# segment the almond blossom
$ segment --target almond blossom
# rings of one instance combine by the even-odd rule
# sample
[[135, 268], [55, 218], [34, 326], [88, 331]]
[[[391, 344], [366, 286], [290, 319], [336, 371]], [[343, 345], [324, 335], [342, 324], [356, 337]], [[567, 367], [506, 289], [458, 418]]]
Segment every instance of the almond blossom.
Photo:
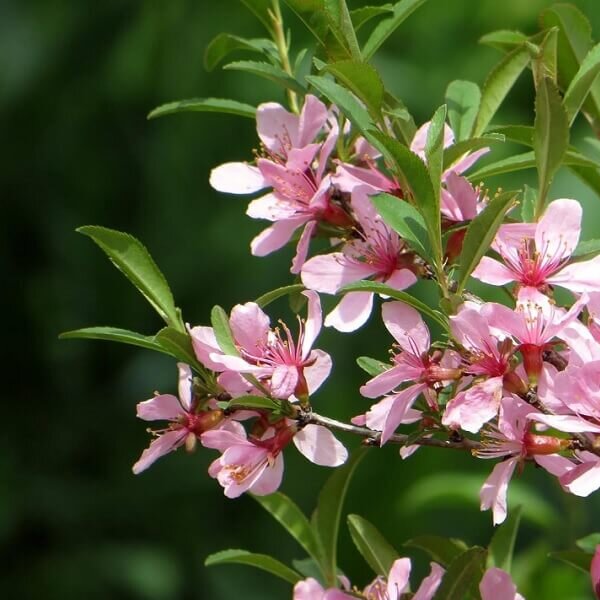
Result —
[[147, 421], [162, 420], [168, 421], [169, 425], [164, 429], [152, 432], [156, 437], [133, 466], [133, 474], [139, 474], [150, 466], [159, 458], [183, 445], [191, 449], [195, 446], [197, 438], [205, 431], [221, 424], [224, 417], [222, 411], [218, 410], [198, 411], [195, 406], [192, 391], [192, 372], [190, 366], [178, 362], [179, 378], [179, 397], [169, 394], [161, 394], [154, 397], [137, 405], [137, 417]]
[[516, 586], [508, 573], [498, 567], [493, 567], [486, 570], [479, 586], [482, 600], [525, 600], [523, 596], [517, 592]]
[[558, 285], [575, 292], [600, 291], [600, 279], [595, 275], [600, 267], [600, 255], [589, 260], [577, 262], [569, 262], [578, 244], [581, 229], [582, 207], [577, 201], [570, 199], [559, 199], [550, 203], [538, 224], [520, 223], [502, 225], [491, 247], [504, 259], [502, 263], [490, 257], [484, 257], [471, 275], [486, 283], [499, 286], [512, 282], [518, 282], [519, 286], [530, 287], [545, 291], [549, 285]]
[[[323, 293], [336, 294], [344, 285], [365, 279], [370, 279], [381, 282], [401, 291], [416, 282], [417, 278], [411, 270], [413, 255], [392, 229], [385, 224], [375, 210], [368, 196], [368, 188], [363, 186], [354, 190], [351, 204], [360, 228], [357, 232], [358, 238], [346, 242], [341, 251], [313, 257], [304, 264], [301, 275], [302, 281], [307, 288]], [[325, 320], [325, 324], [343, 332], [350, 332], [359, 328], [367, 321], [372, 309], [374, 293], [370, 292], [348, 292]]]

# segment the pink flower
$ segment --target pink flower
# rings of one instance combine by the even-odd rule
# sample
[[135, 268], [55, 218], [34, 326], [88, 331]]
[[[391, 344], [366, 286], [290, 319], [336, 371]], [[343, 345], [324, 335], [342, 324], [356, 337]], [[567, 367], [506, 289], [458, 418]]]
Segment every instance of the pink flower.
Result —
[[306, 578], [308, 579], [298, 582], [294, 587], [293, 594], [293, 600], [353, 600], [354, 596], [349, 595], [338, 589], [334, 588], [325, 589], [318, 581], [313, 578]]
[[[308, 288], [324, 293], [335, 294], [344, 285], [364, 279], [371, 279], [382, 282], [396, 289], [402, 290], [416, 282], [417, 278], [407, 266], [411, 265], [412, 257], [396, 233], [381, 220], [368, 196], [368, 188], [363, 186], [354, 190], [352, 197], [352, 205], [357, 221], [360, 226], [359, 238], [346, 243], [341, 251], [313, 257], [304, 264], [301, 275], [304, 285]], [[325, 325], [344, 332], [354, 331], [364, 324], [370, 315], [372, 308], [374, 294], [370, 292], [350, 292], [345, 295], [337, 306], [326, 318]]]
[[445, 187], [441, 191], [441, 213], [448, 221], [457, 222], [469, 221], [475, 218], [484, 207], [486, 203], [481, 197], [481, 193], [479, 188], [474, 188], [466, 178], [460, 176], [453, 170], [446, 175]]
[[482, 600], [525, 600], [523, 596], [517, 592], [516, 587], [509, 574], [501, 569], [495, 567], [486, 570], [479, 586]]
[[139, 474], [150, 466], [159, 458], [185, 444], [187, 448], [194, 448], [197, 438], [205, 431], [220, 424], [223, 419], [223, 414], [221, 410], [196, 411], [194, 404], [192, 392], [192, 373], [190, 367], [182, 363], [178, 363], [179, 375], [179, 398], [171, 394], [165, 394], [157, 395], [152, 398], [137, 405], [137, 417], [147, 421], [162, 420], [169, 421], [169, 426], [164, 429], [153, 432], [156, 437], [133, 466], [133, 474]]
[[558, 199], [549, 204], [543, 216], [537, 224], [508, 224], [501, 227], [492, 246], [502, 257], [503, 263], [489, 257], [484, 257], [472, 274], [476, 278], [493, 285], [503, 285], [515, 281], [521, 286], [543, 290], [549, 285], [559, 285], [575, 292], [600, 291], [600, 279], [596, 274], [600, 265], [600, 255], [588, 261], [569, 263], [580, 237], [582, 211], [581, 206], [577, 201], [569, 199]]
[[298, 399], [305, 399], [319, 387], [327, 377], [331, 369], [331, 357], [321, 350], [313, 350], [312, 346], [321, 329], [322, 317], [319, 297], [315, 292], [307, 291], [302, 293], [308, 298], [308, 315], [306, 321], [299, 320], [299, 333], [296, 341], [288, 327], [282, 324], [282, 329], [271, 329], [269, 318], [256, 303], [249, 303], [232, 308], [229, 324], [240, 356], [225, 355], [217, 344], [212, 328], [197, 327], [190, 330], [195, 351], [199, 361], [209, 368], [218, 371], [227, 371], [242, 374], [250, 374], [259, 379], [262, 384], [268, 387], [274, 398], [287, 399], [294, 396]]

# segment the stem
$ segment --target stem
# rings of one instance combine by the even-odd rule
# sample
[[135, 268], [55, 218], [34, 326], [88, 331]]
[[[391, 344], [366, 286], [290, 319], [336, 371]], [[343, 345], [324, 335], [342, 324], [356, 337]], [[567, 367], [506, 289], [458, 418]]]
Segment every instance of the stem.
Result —
[[[272, 0], [272, 11], [269, 12], [273, 25], [273, 38], [278, 50], [283, 70], [292, 77], [294, 76], [289, 59], [288, 49], [280, 6], [279, 0]], [[296, 93], [288, 89], [287, 92], [290, 108], [295, 113], [299, 112], [297, 97]]]
[[[382, 433], [365, 427], [356, 426], [338, 421], [318, 414], [313, 412], [309, 412], [299, 418], [306, 418], [305, 424], [316, 424], [331, 429], [350, 433], [364, 437], [368, 443], [373, 445], [379, 442]], [[483, 448], [480, 442], [466, 438], [455, 441], [449, 440], [442, 440], [431, 437], [423, 437], [416, 440], [411, 440], [410, 444], [415, 445], [471, 451]], [[410, 436], [401, 434], [394, 434], [389, 438], [389, 442], [402, 445], [406, 444]]]

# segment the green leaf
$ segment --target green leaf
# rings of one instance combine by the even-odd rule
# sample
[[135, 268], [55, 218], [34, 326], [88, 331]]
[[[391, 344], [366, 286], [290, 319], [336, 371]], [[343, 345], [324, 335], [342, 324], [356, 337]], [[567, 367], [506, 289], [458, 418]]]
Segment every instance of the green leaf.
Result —
[[234, 398], [227, 403], [229, 408], [243, 408], [263, 410], [274, 411], [279, 411], [281, 408], [281, 403], [278, 401], [264, 396], [252, 395], [245, 395], [241, 396], [238, 396]]
[[533, 137], [534, 131], [533, 127], [521, 125], [506, 125], [504, 126], [496, 126], [488, 129], [488, 133], [494, 133], [502, 135], [508, 140], [531, 147], [533, 147]]
[[374, 29], [364, 46], [362, 52], [364, 60], [369, 60], [385, 41], [405, 19], [424, 3], [427, 0], [401, 0], [393, 6], [393, 15], [381, 21]]
[[393, 162], [392, 169], [400, 178], [405, 188], [411, 195], [414, 203], [424, 218], [431, 243], [433, 263], [440, 266], [442, 257], [439, 199], [436, 195], [427, 167], [419, 157], [399, 142], [377, 131], [371, 131], [371, 137], [379, 141]]
[[378, 73], [371, 65], [353, 60], [341, 61], [326, 66], [325, 70], [333, 74], [342, 84], [353, 92], [359, 99], [363, 101], [373, 118], [377, 120], [381, 118], [381, 111], [384, 95], [384, 88], [383, 83]]
[[570, 550], [566, 551], [562, 551], [550, 552], [548, 556], [567, 564], [585, 573], [589, 576], [591, 565], [591, 561], [592, 557], [586, 552], [575, 550]]
[[434, 600], [456, 600], [479, 599], [479, 584], [483, 576], [485, 568], [486, 550], [480, 547], [472, 547], [457, 557], [450, 563], [434, 598]]
[[524, 187], [522, 204], [521, 207], [521, 220], [524, 222], [531, 223], [535, 221], [535, 207], [537, 199], [537, 190], [526, 185]]
[[227, 113], [245, 117], [255, 119], [256, 115], [256, 108], [251, 105], [227, 99], [211, 98], [194, 98], [167, 103], [154, 109], [146, 117], [151, 119], [167, 115], [185, 112], [212, 112]]
[[513, 191], [507, 191], [493, 198], [482, 212], [475, 217], [469, 225], [465, 236], [459, 261], [460, 266], [457, 284], [456, 294], [460, 296], [470, 275], [490, 247], [492, 241], [506, 214], [514, 203], [517, 193]]
[[314, 525], [321, 542], [324, 553], [323, 571], [328, 585], [335, 587], [337, 582], [337, 544], [342, 508], [350, 480], [358, 464], [365, 454], [367, 448], [361, 448], [354, 452], [344, 466], [336, 469], [326, 482], [320, 493], [314, 519]]
[[363, 135], [368, 136], [370, 130], [376, 128], [367, 110], [360, 103], [346, 88], [323, 76], [307, 76], [306, 80], [341, 110], [341, 111]]
[[262, 295], [254, 301], [262, 308], [264, 308], [272, 302], [281, 297], [287, 295], [291, 295], [296, 293], [301, 292], [305, 289], [304, 285], [300, 284], [291, 284], [293, 285], [284, 286], [268, 292]]
[[534, 53], [532, 51], [532, 67], [534, 75], [534, 81], [536, 89], [544, 78], [550, 79], [555, 86], [557, 79], [557, 48], [558, 28], [554, 27], [547, 31], [541, 43]]
[[499, 568], [509, 573], [511, 572], [513, 553], [518, 529], [520, 523], [522, 507], [520, 506], [512, 508], [508, 517], [496, 530], [488, 547], [487, 568], [495, 567]]
[[235, 341], [229, 325], [229, 319], [226, 313], [222, 307], [215, 305], [211, 311], [211, 322], [217, 342], [221, 350], [226, 354], [236, 356], [240, 355], [235, 343]]
[[240, 0], [263, 24], [267, 30], [272, 31], [272, 24], [270, 16], [270, 12], [272, 9], [272, 4], [271, 0]]
[[588, 259], [600, 254], [600, 239], [594, 239], [592, 240], [580, 241], [577, 246], [572, 256], [577, 258], [584, 259]]
[[361, 356], [356, 359], [357, 365], [366, 372], [373, 377], [374, 377], [387, 370], [391, 367], [389, 364], [370, 357], [365, 356]]
[[286, 530], [319, 565], [322, 561], [322, 551], [319, 540], [307, 518], [297, 505], [289, 498], [280, 492], [276, 492], [266, 496], [259, 496], [253, 495], [253, 498], [283, 526]]
[[324, 9], [324, 0], [284, 0], [285, 2], [305, 25], [319, 43], [327, 50], [327, 34], [329, 27], [328, 19]]
[[520, 46], [527, 42], [528, 37], [520, 31], [500, 30], [486, 34], [480, 38], [479, 43], [481, 43], [503, 51], [508, 51], [513, 50], [516, 46]]
[[112, 327], [101, 326], [85, 328], [64, 332], [59, 335], [59, 339], [93, 339], [111, 341], [132, 345], [160, 352], [166, 352], [161, 346], [155, 342], [153, 336], [148, 336], [135, 332], [123, 329]]
[[448, 324], [444, 316], [424, 303], [405, 292], [392, 288], [382, 283], [371, 281], [360, 281], [355, 283], [347, 284], [338, 291], [342, 293], [354, 291], [367, 291], [381, 294], [406, 303], [433, 319], [446, 330], [448, 329]]
[[593, 191], [600, 197], [600, 174], [597, 168], [593, 167], [586, 167], [569, 165], [570, 170]]
[[538, 202], [536, 206], [536, 216], [541, 215], [550, 185], [556, 172], [561, 165], [569, 144], [569, 126], [566, 114], [558, 91], [554, 83], [549, 78], [544, 78], [538, 83], [535, 105], [536, 112], [533, 141], [539, 182]]
[[464, 541], [453, 538], [448, 538], [432, 535], [425, 535], [410, 539], [403, 546], [417, 548], [425, 552], [436, 562], [447, 568], [452, 561], [467, 550], [467, 546]]
[[324, 0], [325, 11], [328, 17], [331, 30], [345, 48], [347, 48], [349, 55], [353, 60], [361, 61], [361, 53], [349, 10], [345, 0]]
[[306, 578], [312, 577], [313, 578], [320, 582], [318, 583], [324, 584], [323, 576], [320, 565], [313, 559], [309, 558], [305, 558], [307, 559], [292, 560], [292, 564], [295, 569]]
[[173, 296], [166, 280], [147, 250], [137, 239], [128, 234], [98, 226], [85, 226], [77, 229], [77, 231], [89, 237], [102, 249], [117, 268], [123, 273], [148, 301], [165, 321], [169, 325], [181, 330], [185, 330], [179, 314], [175, 306]]
[[168, 353], [173, 356], [178, 360], [183, 362], [193, 367], [198, 371], [204, 371], [204, 369], [197, 360], [193, 348], [189, 335], [171, 327], [165, 327], [158, 332], [154, 337], [154, 341]]
[[431, 210], [436, 212], [438, 216], [437, 220], [430, 225], [436, 230], [441, 230], [440, 199], [441, 180], [443, 169], [444, 147], [444, 137], [447, 109], [446, 105], [442, 105], [435, 112], [431, 120], [427, 135], [425, 149], [425, 153], [427, 160], [427, 166], [434, 191], [435, 205]]
[[448, 119], [457, 141], [465, 140], [471, 137], [471, 133], [473, 129], [478, 112], [481, 100], [481, 92], [479, 86], [475, 83], [463, 80], [455, 80], [449, 84], [446, 90], [446, 103], [448, 107]]
[[[591, 25], [583, 13], [573, 5], [567, 4], [555, 4], [541, 14], [541, 24], [545, 27], [559, 27], [558, 44], [558, 78], [561, 89], [566, 90], [576, 76], [585, 58], [592, 46]], [[584, 102], [583, 112], [597, 134], [600, 129], [600, 82], [597, 78], [591, 85], [590, 93]]]
[[570, 83], [563, 100], [564, 107], [567, 114], [569, 125], [573, 125], [572, 124], [594, 84], [600, 71], [600, 43], [588, 52], [578, 71]]
[[483, 148], [488, 147], [492, 144], [498, 142], [504, 142], [505, 138], [502, 134], [492, 133], [488, 133], [481, 137], [460, 141], [451, 145], [444, 149], [444, 165], [446, 170], [450, 168], [454, 163], [464, 156], [465, 153], [474, 151]]
[[355, 9], [349, 12], [356, 32], [365, 24], [373, 18], [383, 15], [387, 15], [393, 11], [393, 5], [388, 3], [380, 6], [367, 6]]
[[478, 137], [482, 134], [496, 113], [502, 102], [520, 75], [530, 62], [531, 58], [528, 50], [523, 47], [519, 47], [507, 54], [491, 72], [483, 87], [480, 106], [473, 131], [473, 136]]
[[395, 196], [385, 193], [380, 193], [371, 197], [371, 200], [377, 212], [382, 218], [386, 224], [399, 234], [421, 257], [428, 261], [431, 256], [431, 252], [427, 236], [427, 229], [422, 216], [416, 208], [407, 202]]
[[395, 560], [399, 558], [399, 554], [389, 543], [374, 525], [365, 519], [355, 514], [348, 515], [348, 524], [350, 533], [354, 544], [365, 560], [376, 574], [387, 577]]
[[299, 573], [270, 556], [262, 554], [251, 553], [245, 550], [231, 549], [215, 553], [207, 557], [205, 561], [205, 566], [211, 566], [225, 564], [241, 564], [255, 567], [270, 573], [294, 585], [302, 578]]
[[277, 56], [277, 48], [272, 40], [262, 38], [252, 39], [247, 39], [234, 35], [226, 33], [221, 33], [211, 40], [206, 49], [204, 55], [204, 66], [207, 71], [211, 71], [229, 54], [237, 50], [244, 50], [262, 54], [268, 57]]
[[248, 61], [237, 61], [227, 64], [222, 68], [226, 70], [237, 70], [253, 74], [265, 78], [294, 92], [301, 94], [305, 93], [304, 87], [294, 78], [287, 73], [282, 69], [266, 62]]
[[577, 540], [576, 544], [580, 549], [589, 554], [593, 555], [596, 551], [598, 545], [600, 545], [600, 533], [593, 533]]

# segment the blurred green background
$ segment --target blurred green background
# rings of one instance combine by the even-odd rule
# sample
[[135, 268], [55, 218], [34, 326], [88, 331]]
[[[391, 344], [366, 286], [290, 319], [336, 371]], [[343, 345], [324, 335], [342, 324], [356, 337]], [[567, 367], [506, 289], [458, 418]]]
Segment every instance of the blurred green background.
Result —
[[[214, 452], [174, 453], [137, 478], [130, 468], [148, 442], [144, 423], [135, 418], [135, 402], [149, 398], [154, 390], [175, 391], [175, 365], [167, 358], [142, 350], [99, 342], [56, 340], [61, 331], [92, 325], [113, 325], [153, 334], [161, 325], [153, 311], [89, 240], [73, 232], [78, 225], [97, 224], [131, 232], [146, 243], [168, 278], [187, 322], [207, 324], [210, 307], [217, 302], [228, 309], [289, 281], [290, 250], [262, 259], [249, 256], [248, 242], [264, 226], [245, 217], [246, 199], [218, 194], [208, 186], [209, 170], [224, 161], [249, 158], [257, 144], [252, 121], [225, 115], [191, 114], [147, 122], [146, 113], [162, 102], [196, 96], [232, 97], [250, 103], [284, 99], [280, 90], [237, 72], [204, 72], [201, 54], [211, 38], [222, 30], [253, 38], [263, 33], [239, 2], [105, 0], [101, 2], [6, 0], [0, 5], [0, 116], [4, 218], [0, 257], [8, 302], [4, 312], [4, 411], [7, 421], [0, 436], [0, 495], [1, 593], [3, 598], [173, 600], [290, 598], [289, 586], [245, 567], [203, 567], [206, 555], [230, 547], [275, 554], [285, 562], [303, 555], [250, 497], [226, 502], [218, 485], [205, 474]], [[552, 3], [544, 0], [430, 0], [397, 31], [375, 58], [388, 87], [401, 96], [420, 123], [442, 102], [447, 82], [459, 78], [481, 82], [500, 54], [476, 43], [485, 32], [503, 28], [535, 32], [538, 12]], [[477, 491], [492, 465], [457, 453], [425, 449], [403, 463], [394, 448], [370, 451], [353, 482], [347, 508], [373, 521], [398, 548], [408, 538], [425, 533], [465, 537], [471, 543], [486, 544], [492, 532], [490, 513], [479, 513]], [[567, 548], [577, 537], [600, 529], [599, 498], [565, 497], [545, 474], [529, 468], [513, 487], [512, 505], [525, 504], [515, 575], [527, 600], [591, 599], [587, 577], [544, 557], [549, 550]], [[385, 358], [390, 340], [377, 320], [351, 338], [325, 330], [318, 345], [335, 355], [334, 374], [316, 400], [320, 412], [345, 419], [368, 406], [356, 390], [366, 377], [353, 362], [362, 353]], [[309, 512], [328, 472], [303, 460], [290, 448], [283, 489]], [[524, 75], [495, 122], [530, 123], [533, 113], [532, 82]], [[583, 235], [592, 237], [598, 222], [598, 199], [568, 174], [561, 174], [551, 193], [583, 199], [588, 211]], [[341, 566], [362, 586], [372, 577], [344, 532], [341, 541]], [[600, 38], [600, 5], [597, 0], [574, 1], [590, 18]], [[535, 184], [534, 172], [520, 178], [487, 182], [494, 186]], [[308, 40], [300, 24], [290, 17], [297, 49]], [[419, 574], [428, 569], [425, 555], [406, 549], [417, 561]], [[286, 312], [285, 301], [272, 305], [274, 318]], [[577, 134], [590, 135], [582, 122]]]

